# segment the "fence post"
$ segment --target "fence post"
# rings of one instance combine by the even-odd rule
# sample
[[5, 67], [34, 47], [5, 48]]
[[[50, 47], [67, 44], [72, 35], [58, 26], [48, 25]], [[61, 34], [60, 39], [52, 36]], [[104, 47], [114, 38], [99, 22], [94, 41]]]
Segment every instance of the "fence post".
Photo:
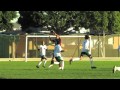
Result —
[[79, 48], [80, 44], [79, 37], [78, 38], [78, 58], [80, 54]]
[[100, 42], [99, 44], [100, 38], [99, 40], [100, 36], [99, 34], [98, 36], [98, 58], [99, 56], [99, 52], [100, 44], [99, 46]]
[[105, 57], [105, 32], [103, 30], [103, 57]]
[[[118, 34], [118, 48], [119, 46], [119, 32]], [[118, 51], [118, 58], [119, 56], [119, 49]]]

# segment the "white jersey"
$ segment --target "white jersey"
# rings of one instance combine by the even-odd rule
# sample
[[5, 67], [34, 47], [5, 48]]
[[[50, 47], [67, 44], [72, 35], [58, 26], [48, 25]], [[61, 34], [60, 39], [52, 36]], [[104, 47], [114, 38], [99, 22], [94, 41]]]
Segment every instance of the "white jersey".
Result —
[[46, 45], [41, 45], [39, 46], [40, 52], [40, 54], [41, 56], [46, 55], [46, 51], [47, 47]]
[[62, 49], [60, 45], [58, 44], [59, 45], [55, 45], [54, 52], [54, 56], [56, 57], [60, 56], [61, 58], [61, 51]]
[[89, 47], [90, 49], [89, 44], [90, 46], [89, 40], [84, 40], [82, 44], [82, 48], [83, 46], [82, 51], [82, 52], [86, 52], [89, 51]]

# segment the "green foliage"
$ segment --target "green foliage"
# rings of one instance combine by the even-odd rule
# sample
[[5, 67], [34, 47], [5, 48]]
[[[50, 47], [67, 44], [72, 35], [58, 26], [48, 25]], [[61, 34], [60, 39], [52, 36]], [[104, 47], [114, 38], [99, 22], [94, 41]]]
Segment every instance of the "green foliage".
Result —
[[[118, 11], [20, 11], [21, 18], [20, 16], [19, 21], [19, 22], [22, 26], [23, 29], [26, 30], [26, 28], [31, 27], [42, 27], [46, 26], [48, 30], [53, 30], [60, 34], [63, 34], [64, 31], [71, 27], [74, 27], [76, 31], [80, 27], [85, 27], [87, 30], [88, 28], [99, 31], [101, 30], [107, 32], [120, 32], [120, 12]], [[49, 27], [50, 26], [52, 27]]]
[[16, 12], [17, 11], [0, 11], [0, 30], [4, 30], [8, 31], [12, 30], [13, 25], [11, 24], [13, 23], [10, 23], [11, 20], [17, 17]]
[[115, 12], [111, 12], [111, 26], [110, 27], [112, 28], [109, 28], [115, 32], [120, 32], [120, 12], [118, 11], [113, 11]]

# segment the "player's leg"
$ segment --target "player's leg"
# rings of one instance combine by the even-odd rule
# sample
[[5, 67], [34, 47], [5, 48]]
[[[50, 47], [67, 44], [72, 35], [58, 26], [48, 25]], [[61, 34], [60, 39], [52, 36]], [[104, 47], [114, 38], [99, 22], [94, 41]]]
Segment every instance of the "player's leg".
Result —
[[95, 66], [94, 65], [92, 55], [88, 53], [85, 54], [89, 57], [90, 61], [91, 67], [91, 69], [95, 69], [97, 67]]
[[72, 62], [73, 61], [79, 61], [80, 60], [79, 56], [78, 58], [71, 58], [69, 61], [70, 65]]
[[35, 66], [38, 68], [39, 68], [42, 63], [43, 59], [41, 55], [41, 59], [38, 64], [38, 65]]
[[43, 65], [44, 69], [47, 62], [47, 60], [42, 61], [44, 62]]
[[53, 59], [55, 58], [54, 55], [54, 53], [51, 61], [51, 65], [50, 63], [49, 68], [53, 66], [55, 64], [59, 65], [59, 62], [57, 62]]
[[61, 68], [63, 71], [64, 67], [64, 60], [62, 60], [61, 63]]
[[54, 53], [52, 53], [52, 57], [51, 62], [49, 66], [50, 69], [53, 65], [54, 63]]
[[64, 69], [64, 61], [62, 57], [58, 56], [59, 57], [55, 57], [56, 59], [59, 63], [59, 69], [62, 70]]
[[60, 57], [60, 65], [59, 68], [60, 66], [62, 71], [64, 68], [64, 61], [62, 57]]
[[64, 69], [64, 60], [61, 60], [59, 65], [59, 69], [62, 70]]
[[77, 61], [81, 60], [82, 56], [83, 56], [84, 52], [81, 52], [80, 57], [76, 58], [71, 58], [69, 61], [71, 65], [72, 61]]
[[81, 61], [84, 54], [82, 51], [80, 55], [80, 59]]
[[45, 69], [45, 64], [47, 63], [47, 59], [44, 55], [43, 57], [44, 61], [43, 66]]

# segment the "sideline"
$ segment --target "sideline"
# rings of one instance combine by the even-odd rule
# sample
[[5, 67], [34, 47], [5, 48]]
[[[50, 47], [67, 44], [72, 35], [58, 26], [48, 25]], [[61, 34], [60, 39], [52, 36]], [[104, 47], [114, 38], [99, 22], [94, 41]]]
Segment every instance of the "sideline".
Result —
[[[102, 57], [93, 57], [93, 60], [96, 61], [120, 61], [120, 57], [104, 57], [106, 58]], [[25, 58], [0, 58], [0, 61], [25, 61]], [[31, 61], [39, 61], [41, 59], [39, 58], [29, 58], [26, 60]], [[89, 58], [87, 57], [83, 57], [81, 61], [89, 61]], [[64, 61], [69, 61], [70, 57], [63, 57]], [[52, 58], [48, 58], [48, 61], [52, 60], [50, 59]]]

